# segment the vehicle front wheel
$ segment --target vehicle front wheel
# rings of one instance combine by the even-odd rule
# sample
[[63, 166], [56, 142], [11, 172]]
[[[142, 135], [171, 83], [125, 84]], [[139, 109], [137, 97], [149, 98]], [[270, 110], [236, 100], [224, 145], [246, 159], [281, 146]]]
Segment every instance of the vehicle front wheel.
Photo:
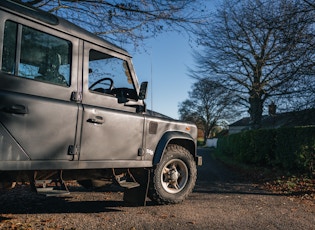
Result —
[[188, 150], [178, 145], [170, 145], [165, 149], [164, 155], [159, 164], [155, 166], [152, 176], [148, 195], [150, 199], [159, 204], [174, 204], [182, 202], [192, 191], [195, 185], [196, 180], [197, 176], [197, 171], [195, 162], [192, 156]]

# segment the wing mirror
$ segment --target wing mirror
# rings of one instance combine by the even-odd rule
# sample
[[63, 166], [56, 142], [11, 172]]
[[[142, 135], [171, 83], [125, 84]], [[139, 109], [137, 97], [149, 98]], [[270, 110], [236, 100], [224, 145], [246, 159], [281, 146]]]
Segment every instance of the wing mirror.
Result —
[[139, 96], [138, 94], [138, 99], [143, 100], [146, 98], [147, 90], [148, 82], [146, 81], [147, 82], [142, 82], [140, 87]]

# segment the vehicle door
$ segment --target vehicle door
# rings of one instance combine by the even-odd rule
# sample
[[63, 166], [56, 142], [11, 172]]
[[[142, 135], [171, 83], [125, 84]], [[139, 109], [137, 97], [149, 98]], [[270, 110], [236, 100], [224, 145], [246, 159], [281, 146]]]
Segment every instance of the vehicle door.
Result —
[[84, 49], [84, 56], [83, 105], [83, 113], [82, 138], [80, 150], [80, 161], [89, 161], [93, 160], [114, 162], [120, 160], [141, 160], [141, 152], [143, 144], [143, 130], [144, 118], [142, 114], [137, 112], [137, 92], [135, 86], [137, 83], [133, 77], [127, 57], [97, 46], [85, 42]]
[[[37, 24], [17, 17], [5, 21], [4, 27], [0, 27], [1, 34], [3, 41], [1, 57], [0, 86], [0, 122], [15, 140], [24, 150], [29, 160], [64, 160], [73, 159], [68, 154], [68, 149], [75, 144], [75, 136], [77, 124], [78, 105], [71, 100], [71, 93], [77, 91], [77, 56], [71, 53], [77, 53], [79, 40], [72, 37]], [[13, 159], [6, 155], [5, 159], [9, 160], [22, 160], [17, 156]]]

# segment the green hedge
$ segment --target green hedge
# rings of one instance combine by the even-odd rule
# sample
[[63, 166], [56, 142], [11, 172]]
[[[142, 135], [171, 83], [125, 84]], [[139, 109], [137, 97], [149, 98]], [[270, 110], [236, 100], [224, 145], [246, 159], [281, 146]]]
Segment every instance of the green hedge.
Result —
[[270, 130], [252, 130], [230, 135], [219, 139], [217, 145], [217, 154], [221, 154], [241, 163], [252, 164], [263, 166], [278, 167], [288, 170], [297, 170], [305, 172], [314, 172], [315, 154], [315, 127], [295, 127], [293, 128], [285, 128]]

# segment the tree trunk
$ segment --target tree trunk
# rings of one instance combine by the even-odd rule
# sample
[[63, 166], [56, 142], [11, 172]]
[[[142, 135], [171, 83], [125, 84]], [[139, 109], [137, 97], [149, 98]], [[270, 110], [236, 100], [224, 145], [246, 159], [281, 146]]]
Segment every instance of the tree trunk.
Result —
[[208, 136], [207, 135], [205, 131], [204, 134], [204, 140], [203, 145], [206, 145]]
[[257, 129], [261, 128], [262, 115], [263, 109], [263, 100], [258, 96], [253, 95], [249, 100], [250, 106], [249, 112], [250, 114], [250, 125], [252, 129]]

